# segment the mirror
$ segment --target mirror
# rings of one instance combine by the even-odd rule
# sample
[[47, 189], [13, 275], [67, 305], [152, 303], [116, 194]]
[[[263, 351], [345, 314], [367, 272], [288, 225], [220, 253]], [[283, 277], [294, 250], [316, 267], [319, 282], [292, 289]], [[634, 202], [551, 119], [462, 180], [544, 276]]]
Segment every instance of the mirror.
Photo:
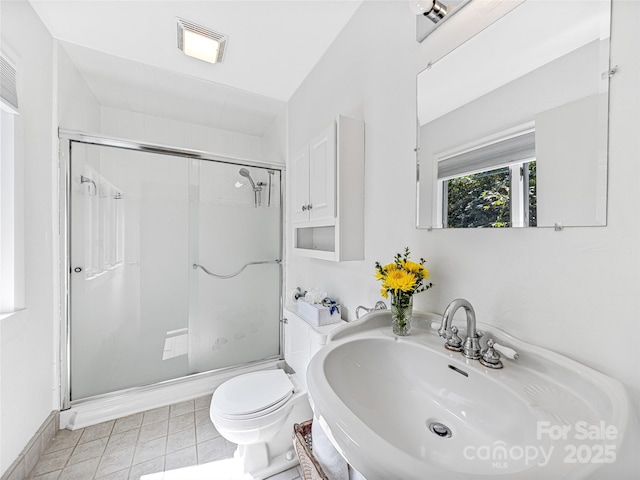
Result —
[[[606, 225], [607, 179], [608, 96], [609, 78], [616, 70], [609, 67], [610, 2], [577, 0], [546, 2], [526, 0], [422, 71], [417, 76], [418, 148], [418, 195], [417, 222], [419, 228], [468, 228], [596, 226]], [[464, 9], [472, 9], [477, 2], [471, 1]], [[452, 20], [446, 27], [455, 28]]]

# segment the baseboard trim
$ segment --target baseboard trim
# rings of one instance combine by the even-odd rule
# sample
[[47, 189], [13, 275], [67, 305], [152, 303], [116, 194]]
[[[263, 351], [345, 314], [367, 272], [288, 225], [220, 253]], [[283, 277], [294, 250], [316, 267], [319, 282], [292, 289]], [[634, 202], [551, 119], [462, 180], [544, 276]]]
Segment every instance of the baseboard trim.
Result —
[[17, 458], [0, 478], [0, 480], [25, 480], [31, 472], [49, 446], [59, 428], [60, 415], [60, 411], [52, 411]]

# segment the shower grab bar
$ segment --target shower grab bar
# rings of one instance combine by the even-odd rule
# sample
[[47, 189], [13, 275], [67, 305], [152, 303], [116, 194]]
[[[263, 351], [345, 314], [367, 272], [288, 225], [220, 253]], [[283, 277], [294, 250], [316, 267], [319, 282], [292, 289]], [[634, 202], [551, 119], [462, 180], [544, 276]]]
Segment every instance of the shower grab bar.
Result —
[[193, 266], [194, 270], [198, 268], [202, 269], [205, 273], [216, 278], [223, 279], [227, 279], [232, 278], [238, 275], [243, 272], [246, 267], [252, 265], [275, 264], [280, 264], [281, 260], [277, 259], [273, 260], [250, 262], [246, 263], [240, 270], [231, 274], [227, 275], [222, 275], [214, 273], [209, 270], [205, 267], [199, 264], [194, 263]]

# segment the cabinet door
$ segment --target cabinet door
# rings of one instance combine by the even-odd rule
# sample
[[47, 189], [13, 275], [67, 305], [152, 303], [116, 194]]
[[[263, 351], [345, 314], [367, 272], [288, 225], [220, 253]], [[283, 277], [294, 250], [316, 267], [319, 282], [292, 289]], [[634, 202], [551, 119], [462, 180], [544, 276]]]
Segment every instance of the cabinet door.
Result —
[[309, 202], [309, 150], [306, 146], [302, 151], [292, 157], [292, 186], [291, 190], [292, 194], [291, 204], [292, 210], [292, 223], [305, 223], [309, 221], [309, 212], [308, 208]]
[[309, 150], [309, 220], [315, 222], [328, 220], [335, 221], [336, 195], [336, 128], [335, 124], [311, 142]]

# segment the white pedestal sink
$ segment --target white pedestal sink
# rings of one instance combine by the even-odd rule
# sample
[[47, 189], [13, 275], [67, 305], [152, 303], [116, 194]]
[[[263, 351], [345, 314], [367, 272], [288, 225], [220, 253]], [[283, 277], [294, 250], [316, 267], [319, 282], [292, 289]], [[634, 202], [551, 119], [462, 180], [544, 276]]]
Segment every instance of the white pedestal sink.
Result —
[[376, 311], [336, 331], [331, 342], [312, 359], [306, 375], [314, 413], [336, 447], [349, 463], [369, 480], [484, 479], [496, 477], [526, 479], [555, 478], [630, 478], [640, 472], [636, 455], [627, 451], [637, 446], [637, 423], [624, 387], [619, 382], [559, 354], [522, 342], [495, 328], [478, 324], [485, 334], [519, 351], [518, 360], [504, 359], [505, 368], [492, 370], [443, 348], [444, 342], [430, 325], [439, 316], [416, 314], [411, 337], [399, 337], [392, 334], [389, 311]]

